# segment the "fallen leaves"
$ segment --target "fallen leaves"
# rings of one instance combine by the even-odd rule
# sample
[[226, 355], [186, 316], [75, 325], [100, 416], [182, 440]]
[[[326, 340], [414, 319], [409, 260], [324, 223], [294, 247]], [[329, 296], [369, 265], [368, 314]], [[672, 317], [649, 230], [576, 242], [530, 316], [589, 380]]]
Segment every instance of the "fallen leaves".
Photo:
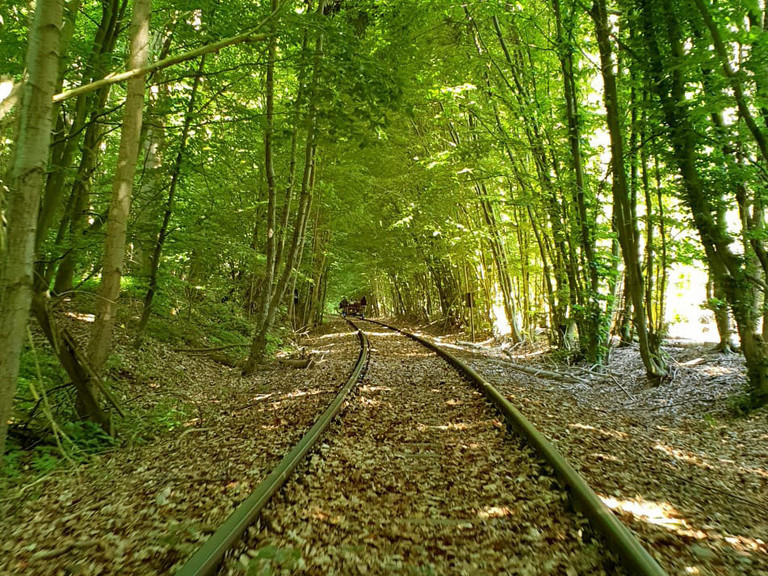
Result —
[[14, 499], [0, 502], [0, 531], [3, 535], [0, 574], [44, 576], [50, 574], [167, 574], [187, 558], [272, 469], [315, 420], [347, 378], [359, 353], [358, 339], [345, 323], [335, 322], [309, 343], [323, 355], [310, 370], [275, 368], [260, 371], [252, 378], [243, 378], [237, 370], [224, 367], [204, 357], [174, 352], [149, 341], [141, 352], [134, 351], [126, 337], [123, 342], [124, 370], [142, 371], [142, 380], [123, 382], [123, 394], [134, 418], [166, 418], [169, 425], [147, 440], [93, 459], [77, 470], [50, 476]]
[[300, 550], [303, 566], [292, 570], [301, 573], [339, 573], [476, 574], [564, 572], [567, 567], [575, 567], [580, 574], [618, 574], [612, 559], [599, 542], [582, 539], [583, 520], [568, 510], [564, 494], [534, 458], [531, 450], [509, 435], [488, 404], [442, 360], [405, 338], [372, 334], [373, 351], [368, 373], [337, 423], [330, 429], [324, 442], [263, 513], [262, 530], [253, 534], [222, 569], [222, 574], [246, 574], [262, 565], [255, 561], [246, 565], [238, 560], [245, 555], [255, 559], [262, 550]]
[[670, 346], [668, 350], [678, 368], [675, 380], [656, 387], [647, 387], [636, 348], [614, 350], [612, 365], [607, 366], [611, 379], [595, 373], [588, 385], [568, 385], [542, 377], [532, 378], [506, 368], [506, 361], [499, 361], [499, 353], [489, 348], [484, 354], [475, 349], [459, 353], [506, 395], [555, 444], [558, 449], [635, 532], [669, 572], [682, 574], [755, 575], [768, 573], [768, 481], [768, 454], [765, 449], [768, 410], [761, 410], [742, 420], [701, 414], [744, 388], [743, 362], [738, 356], [713, 354], [695, 348]]

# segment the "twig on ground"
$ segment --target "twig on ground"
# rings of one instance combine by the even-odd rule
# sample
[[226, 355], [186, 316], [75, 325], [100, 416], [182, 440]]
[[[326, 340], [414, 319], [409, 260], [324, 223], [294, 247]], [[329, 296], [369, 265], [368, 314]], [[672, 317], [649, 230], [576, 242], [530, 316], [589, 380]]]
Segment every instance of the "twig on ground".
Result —
[[205, 354], [211, 352], [215, 352], [233, 348], [246, 348], [250, 346], [250, 344], [230, 344], [217, 347], [189, 348], [172, 348], [171, 350], [174, 352], [182, 352], [194, 354]]
[[[557, 381], [584, 384], [588, 383], [585, 380], [574, 375], [562, 374], [563, 373], [543, 369], [523, 367], [518, 364], [513, 362], [513, 363], [508, 364], [511, 368], [537, 377], [549, 378]], [[509, 354], [505, 349], [505, 353]]]
[[613, 381], [630, 399], [630, 400], [634, 402], [636, 400], [634, 396], [620, 383], [616, 377], [611, 374], [609, 374], [609, 376]]

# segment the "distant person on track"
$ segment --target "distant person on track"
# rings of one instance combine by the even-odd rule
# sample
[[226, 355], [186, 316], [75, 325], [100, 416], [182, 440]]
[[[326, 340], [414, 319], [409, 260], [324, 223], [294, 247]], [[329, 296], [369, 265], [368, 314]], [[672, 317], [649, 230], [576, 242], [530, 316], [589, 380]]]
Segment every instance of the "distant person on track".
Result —
[[365, 309], [366, 309], [367, 301], [365, 296], [363, 296], [360, 300], [360, 313], [361, 319], [364, 319]]
[[343, 318], [346, 318], [347, 313], [347, 309], [349, 305], [349, 303], [346, 297], [343, 297], [341, 301], [340, 302], [339, 306]]

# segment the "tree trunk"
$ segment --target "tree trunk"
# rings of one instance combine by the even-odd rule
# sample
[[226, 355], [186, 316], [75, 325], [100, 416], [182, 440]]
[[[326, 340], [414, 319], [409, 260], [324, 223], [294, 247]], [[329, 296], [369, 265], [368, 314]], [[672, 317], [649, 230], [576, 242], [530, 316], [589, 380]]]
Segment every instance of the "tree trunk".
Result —
[[649, 338], [644, 300], [644, 281], [640, 263], [638, 233], [635, 222], [632, 216], [633, 210], [624, 164], [624, 149], [617, 89], [615, 75], [613, 70], [612, 51], [605, 0], [595, 0], [591, 12], [595, 24], [595, 28], [601, 61], [601, 69], [604, 85], [604, 96], [606, 112], [606, 119], [611, 145], [612, 188], [616, 207], [616, 227], [627, 276], [627, 287], [633, 305], [635, 325], [638, 337], [641, 355], [647, 374], [651, 377], [664, 377], [668, 372], [660, 352], [659, 342]]
[[[268, 198], [266, 226], [266, 251], [265, 278], [262, 287], [259, 309], [256, 325], [257, 333], [261, 333], [268, 322], [270, 313], [270, 306], [275, 287], [275, 275], [277, 271], [276, 252], [276, 186], [273, 153], [274, 113], [274, 74], [277, 39], [276, 32], [273, 25], [268, 46], [268, 54], [266, 70], [266, 85], [265, 90], [266, 112], [266, 121], [264, 137], [265, 165]], [[273, 11], [278, 0], [271, 0]], [[266, 333], [263, 340], [266, 348]], [[288, 198], [284, 208], [288, 209]], [[285, 231], [281, 230], [282, 235]]]
[[[97, 374], [102, 375], [111, 346], [113, 331], [116, 320], [121, 279], [125, 253], [126, 232], [141, 132], [145, 82], [145, 77], [141, 75], [129, 80], [127, 85], [117, 170], [113, 182], [102, 268], [102, 278], [98, 293], [96, 316], [88, 348], [88, 355]], [[141, 68], [146, 65], [149, 45], [149, 21], [151, 0], [134, 0], [130, 40], [130, 68]]]
[[26, 333], [32, 295], [36, 229], [40, 199], [44, 182], [52, 130], [53, 96], [58, 75], [60, 32], [63, 17], [62, 2], [58, 0], [38, 0], [30, 33], [26, 62], [28, 78], [23, 88], [20, 130], [7, 200], [7, 223], [6, 248], [0, 259], [0, 458], [4, 452], [8, 421], [11, 416], [20, 356]]
[[159, 268], [163, 248], [168, 235], [168, 231], [174, 205], [176, 189], [181, 176], [181, 171], [185, 153], [191, 124], [194, 115], [196, 96], [205, 64], [205, 54], [201, 59], [193, 82], [183, 126], [178, 150], [172, 171], [171, 180], [162, 221], [151, 260], [150, 267], [149, 285], [144, 299], [142, 313], [139, 323], [135, 343], [136, 347], [140, 347], [144, 331], [151, 315], [154, 296], [157, 289]]
[[573, 28], [573, 22], [567, 21], [567, 30], [563, 29], [560, 0], [552, 0], [556, 20], [558, 44], [558, 51], [563, 79], [563, 89], [570, 150], [571, 171], [573, 176], [573, 201], [580, 234], [579, 238], [582, 255], [581, 264], [586, 286], [576, 299], [579, 304], [576, 321], [579, 326], [579, 345], [588, 362], [592, 364], [599, 364], [603, 362], [607, 349], [608, 326], [600, 301], [598, 264], [596, 260], [595, 218], [591, 217], [587, 209], [586, 193], [581, 148], [581, 133], [579, 120], [576, 78], [574, 72], [573, 51], [570, 44]]
[[[252, 374], [257, 364], [263, 362], [266, 350], [267, 336], [273, 325], [277, 309], [283, 298], [301, 251], [313, 194], [315, 174], [316, 139], [318, 99], [317, 92], [323, 48], [324, 33], [319, 30], [315, 44], [312, 76], [310, 84], [309, 107], [307, 114], [307, 138], [304, 157], [304, 167], [299, 204], [295, 218], [293, 236], [281, 274], [256, 324], [256, 328], [243, 374]], [[317, 10], [319, 15], [323, 13], [324, 0], [320, 0]]]
[[[716, 210], [712, 203], [713, 196], [707, 193], [697, 168], [696, 147], [698, 136], [688, 116], [685, 82], [680, 67], [684, 53], [676, 16], [672, 12], [670, 2], [661, 2], [663, 18], [657, 19], [658, 9], [648, 0], [640, 0], [643, 33], [653, 87], [660, 101], [675, 161], [681, 174], [686, 203], [691, 212], [709, 263], [715, 285], [721, 286], [726, 299], [733, 312], [741, 341], [746, 363], [752, 404], [757, 407], [768, 403], [768, 345], [757, 331], [758, 312], [751, 296], [753, 285], [744, 268], [742, 258], [731, 250], [732, 239], [725, 227], [714, 218]], [[671, 54], [678, 64], [666, 75], [656, 31], [656, 25], [664, 25], [671, 47]]]

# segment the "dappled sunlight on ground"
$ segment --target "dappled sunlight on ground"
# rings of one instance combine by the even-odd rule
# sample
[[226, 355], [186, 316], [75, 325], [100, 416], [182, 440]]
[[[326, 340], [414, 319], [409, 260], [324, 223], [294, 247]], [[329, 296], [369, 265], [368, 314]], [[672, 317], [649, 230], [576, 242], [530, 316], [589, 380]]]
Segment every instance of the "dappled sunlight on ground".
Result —
[[623, 432], [611, 430], [607, 430], [589, 425], [579, 423], [569, 424], [569, 428], [574, 428], [579, 429], [595, 431], [603, 435], [608, 436], [619, 439], [627, 439], [628, 435]]
[[393, 331], [389, 330], [385, 332], [373, 332], [365, 330], [366, 334], [370, 337], [386, 337], [393, 338], [399, 336], [399, 334]]
[[498, 421], [479, 421], [473, 423], [455, 422], [451, 422], [441, 425], [430, 425], [418, 424], [417, 429], [421, 431], [435, 430], [450, 431], [462, 431], [481, 428], [487, 428], [490, 424], [498, 427], [499, 423]]
[[629, 514], [646, 522], [659, 526], [700, 539], [706, 538], [705, 533], [698, 531], [693, 533], [685, 520], [678, 516], [678, 512], [669, 502], [659, 502], [647, 501], [639, 497], [633, 500], [623, 500], [607, 496], [600, 496], [601, 499], [610, 509]]
[[496, 518], [508, 516], [514, 514], [512, 510], [505, 506], [489, 506], [479, 511], [477, 515], [478, 517], [483, 519]]
[[712, 467], [699, 456], [692, 453], [659, 443], [655, 443], [654, 448], [680, 461], [699, 466], [708, 467]]
[[381, 386], [362, 385], [358, 388], [362, 392], [390, 392], [392, 389], [388, 386]]
[[340, 332], [336, 333], [331, 333], [323, 335], [316, 337], [321, 340], [334, 339], [340, 339], [349, 338], [350, 336], [354, 336], [355, 332]]
[[69, 311], [64, 314], [65, 316], [81, 321], [89, 323], [93, 323], [95, 319], [95, 315], [87, 313], [81, 313], [74, 311]]
[[[675, 375], [668, 381], [650, 383], [645, 377], [637, 346], [612, 349], [610, 364], [602, 370], [568, 365], [544, 354], [540, 359], [514, 355], [498, 346], [485, 348], [464, 346], [459, 356], [483, 374], [545, 434], [605, 501], [662, 561], [669, 574], [694, 574], [723, 576], [768, 574], [768, 464], [765, 448], [768, 437], [768, 413], [765, 409], [737, 418], [728, 410], [731, 397], [744, 392], [746, 379], [743, 358], [736, 354], [723, 354], [690, 342], [668, 341], [664, 348]], [[561, 380], [542, 374], [529, 374], [516, 370], [512, 363], [531, 368], [539, 367], [563, 376]], [[461, 335], [453, 340], [460, 347]]]
[[702, 373], [708, 376], [714, 377], [717, 376], [725, 376], [738, 375], [740, 371], [735, 367], [713, 366], [707, 366], [702, 369]]
[[[704, 546], [717, 550], [724, 544], [733, 549], [735, 553], [741, 556], [756, 554], [764, 555], [768, 553], [768, 548], [765, 541], [754, 537], [724, 533], [713, 526], [705, 525], [699, 527], [692, 525], [690, 520], [683, 518], [678, 510], [668, 502], [658, 502], [646, 500], [640, 497], [629, 500], [600, 495], [601, 500], [611, 509], [617, 512], [630, 515], [635, 519], [667, 530], [685, 538], [687, 542], [694, 541], [699, 542]], [[700, 547], [695, 549], [702, 555]]]

